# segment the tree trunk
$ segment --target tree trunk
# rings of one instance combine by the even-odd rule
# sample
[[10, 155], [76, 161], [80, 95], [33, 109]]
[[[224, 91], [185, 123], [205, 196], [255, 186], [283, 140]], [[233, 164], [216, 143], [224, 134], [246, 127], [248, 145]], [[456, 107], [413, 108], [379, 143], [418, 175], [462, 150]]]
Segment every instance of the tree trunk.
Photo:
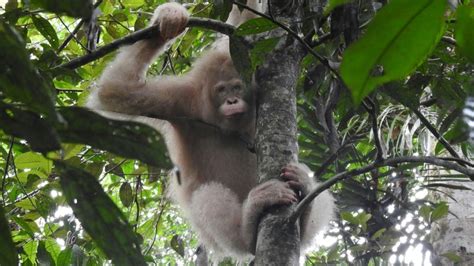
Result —
[[450, 182], [451, 185], [461, 185], [469, 188], [472, 190], [454, 190], [446, 189], [444, 190], [450, 197], [445, 194], [436, 194], [449, 204], [449, 212], [448, 216], [437, 222], [432, 231], [431, 237], [434, 250], [436, 254], [433, 254], [433, 265], [452, 265], [454, 261], [446, 258], [454, 254], [454, 259], [458, 259], [462, 260], [457, 265], [474, 265], [474, 206], [471, 201], [474, 197], [474, 184], [471, 182]]
[[[259, 68], [256, 74], [256, 79], [259, 86], [257, 110], [257, 121], [256, 144], [259, 180], [263, 182], [272, 178], [278, 178], [282, 167], [291, 161], [297, 161], [298, 147], [296, 136], [297, 132], [296, 109], [296, 95], [295, 88], [300, 69], [299, 65], [303, 55], [301, 47], [292, 37], [283, 37], [279, 44], [272, 53], [268, 55], [266, 62]], [[255, 265], [299, 265], [299, 231], [298, 224], [289, 222], [287, 218], [294, 206], [274, 207], [262, 217], [259, 226], [256, 247]], [[273, 1], [272, 6], [277, 7], [279, 1]], [[280, 11], [271, 11], [275, 16]], [[277, 20], [283, 19], [277, 16]], [[284, 20], [289, 21], [287, 16]]]

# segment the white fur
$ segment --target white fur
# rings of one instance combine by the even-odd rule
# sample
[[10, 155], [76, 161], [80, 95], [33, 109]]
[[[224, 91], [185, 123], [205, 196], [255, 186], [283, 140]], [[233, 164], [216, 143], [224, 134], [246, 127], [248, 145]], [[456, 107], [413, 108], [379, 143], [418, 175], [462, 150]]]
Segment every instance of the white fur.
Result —
[[[159, 130], [165, 138], [171, 159], [180, 170], [180, 182], [172, 177], [169, 194], [181, 207], [202, 242], [219, 257], [232, 256], [240, 260], [251, 258], [250, 245], [255, 235], [260, 214], [268, 207], [277, 204], [288, 204], [296, 199], [293, 191], [287, 183], [277, 180], [273, 180], [257, 186], [257, 162], [256, 155], [249, 152], [245, 144], [237, 136], [196, 122], [192, 119], [212, 120], [215, 113], [207, 94], [217, 82], [225, 82], [222, 77], [234, 71], [229, 55], [227, 42], [224, 38], [216, 44], [217, 48], [207, 53], [195, 63], [192, 70], [181, 77], [174, 76], [147, 78], [146, 71], [153, 60], [164, 48], [167, 40], [176, 36], [183, 30], [187, 17], [186, 10], [177, 4], [165, 4], [156, 9], [151, 23], [160, 23], [163, 39], [141, 41], [121, 49], [115, 60], [106, 68], [95, 89], [91, 93], [86, 105], [108, 117], [145, 123]], [[317, 232], [327, 225], [333, 214], [333, 200], [329, 192], [323, 192], [303, 215], [302, 246], [308, 247]], [[308, 189], [316, 185], [308, 176], [309, 169], [300, 165], [292, 166], [294, 178]], [[228, 22], [237, 25], [255, 16], [247, 11], [242, 13], [234, 6]], [[238, 129], [239, 133], [244, 133], [252, 138], [255, 133], [255, 113], [252, 108], [246, 125]], [[167, 121], [144, 117], [139, 114], [170, 117]], [[248, 4], [254, 7], [258, 7], [257, 0], [250, 0]], [[190, 120], [175, 120], [174, 116], [185, 117]]]

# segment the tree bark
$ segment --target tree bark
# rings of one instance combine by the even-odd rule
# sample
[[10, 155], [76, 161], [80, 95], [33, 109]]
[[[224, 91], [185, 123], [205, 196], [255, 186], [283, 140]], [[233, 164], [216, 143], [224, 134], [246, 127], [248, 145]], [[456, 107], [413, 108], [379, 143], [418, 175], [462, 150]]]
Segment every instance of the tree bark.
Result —
[[471, 190], [442, 189], [446, 194], [436, 193], [440, 198], [448, 203], [450, 213], [444, 218], [436, 223], [431, 234], [431, 240], [435, 253], [432, 257], [433, 265], [451, 265], [455, 263], [445, 256], [449, 254], [454, 254], [462, 260], [455, 265], [474, 265], [474, 206], [471, 204], [474, 197], [474, 184], [471, 182], [448, 182], [452, 185], [461, 185], [470, 188]]
[[[303, 55], [303, 51], [298, 43], [292, 37], [284, 37], [272, 53], [268, 55], [266, 62], [259, 68], [256, 74], [256, 79], [258, 87], [256, 146], [258, 165], [259, 181], [263, 182], [273, 178], [278, 178], [282, 167], [292, 161], [297, 161], [298, 147], [296, 136], [297, 132], [296, 109], [296, 93], [295, 88], [300, 69], [299, 65]], [[300, 253], [299, 248], [299, 230], [298, 223], [290, 222], [288, 217], [295, 206], [285, 206], [271, 208], [262, 218], [259, 225], [256, 247], [255, 265], [298, 265]], [[272, 6], [278, 7], [278, 1], [273, 1]], [[271, 13], [278, 14], [278, 10]], [[287, 16], [285, 21], [289, 21]]]

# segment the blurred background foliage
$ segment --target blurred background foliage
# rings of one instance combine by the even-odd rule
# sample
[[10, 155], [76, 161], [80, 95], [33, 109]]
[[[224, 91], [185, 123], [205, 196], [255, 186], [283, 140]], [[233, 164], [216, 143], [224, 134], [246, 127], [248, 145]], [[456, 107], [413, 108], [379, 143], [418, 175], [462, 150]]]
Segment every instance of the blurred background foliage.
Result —
[[[114, 54], [112, 53], [76, 69], [65, 69], [58, 66], [75, 58], [92, 53], [97, 48], [145, 27], [155, 8], [165, 0], [102, 0], [97, 1], [9, 0], [0, 2], [0, 174], [1, 182], [0, 231], [0, 265], [99, 265], [110, 264], [143, 265], [192, 264], [198, 242], [176, 207], [166, 197], [167, 180], [174, 174], [162, 138], [152, 129], [138, 123], [112, 121], [79, 107], [83, 105], [90, 89]], [[310, 54], [303, 60], [298, 89], [300, 159], [314, 170], [318, 179], [325, 180], [337, 173], [366, 165], [381, 157], [436, 155], [471, 159], [472, 149], [468, 141], [469, 129], [463, 122], [462, 111], [473, 87], [473, 19], [473, 5], [468, 1], [456, 9], [439, 3], [437, 8], [425, 9], [428, 17], [443, 17], [431, 30], [418, 26], [431, 21], [407, 24], [414, 33], [409, 37], [399, 34], [385, 43], [378, 38], [381, 31], [389, 31], [383, 19], [420, 5], [402, 0], [382, 1], [325, 1], [309, 0], [303, 6], [309, 18], [299, 23], [308, 43], [337, 70], [346, 48], [362, 35], [361, 39], [346, 53], [351, 62], [342, 61], [341, 74], [349, 89], [327, 67]], [[340, 264], [376, 265], [389, 262], [394, 264], [399, 256], [415, 250], [425, 264], [433, 250], [429, 236], [433, 224], [448, 215], [449, 206], [442, 197], [435, 197], [433, 193], [448, 189], [467, 190], [461, 183], [470, 181], [465, 176], [425, 164], [418, 163], [379, 168], [363, 175], [339, 183], [332, 189], [338, 200], [338, 215], [326, 236], [318, 238], [321, 245], [305, 258], [305, 264], [312, 265], [327, 263]], [[191, 64], [215, 39], [216, 33], [191, 27], [151, 67], [149, 75], [179, 74], [188, 70]], [[198, 1], [183, 1], [192, 16], [226, 20], [226, 1]], [[260, 52], [269, 52], [275, 45], [271, 40], [251, 55], [253, 62], [261, 60]], [[357, 58], [362, 58], [363, 66], [372, 62], [365, 75], [353, 71], [360, 68]], [[360, 77], [374, 82], [369, 86], [358, 86]], [[409, 50], [395, 43], [414, 45], [422, 48]], [[356, 10], [356, 18], [350, 16], [347, 10]], [[384, 16], [373, 17], [384, 9]], [[222, 265], [232, 265], [232, 261], [223, 261]], [[379, 76], [390, 77], [381, 82]], [[453, 254], [450, 259], [459, 259]]]

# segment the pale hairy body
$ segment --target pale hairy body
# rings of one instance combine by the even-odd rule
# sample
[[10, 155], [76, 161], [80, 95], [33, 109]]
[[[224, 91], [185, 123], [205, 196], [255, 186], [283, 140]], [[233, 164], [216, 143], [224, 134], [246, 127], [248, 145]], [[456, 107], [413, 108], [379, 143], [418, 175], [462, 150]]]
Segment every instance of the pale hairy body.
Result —
[[[255, 134], [255, 88], [245, 88], [232, 64], [226, 39], [221, 40], [195, 63], [190, 71], [182, 76], [165, 76], [146, 78], [146, 71], [154, 59], [163, 49], [166, 43], [184, 30], [188, 17], [187, 11], [178, 4], [168, 3], [157, 8], [151, 22], [160, 24], [161, 35], [153, 39], [141, 41], [122, 49], [113, 62], [107, 67], [99, 81], [97, 89], [92, 92], [87, 105], [93, 109], [123, 114], [113, 116], [144, 122], [157, 128], [165, 138], [172, 162], [180, 169], [180, 178], [171, 180], [171, 196], [181, 207], [204, 245], [220, 256], [232, 256], [239, 259], [250, 257], [252, 249], [251, 244], [256, 233], [259, 216], [267, 207], [279, 204], [289, 204], [298, 200], [297, 190], [306, 193], [316, 185], [309, 175], [310, 170], [302, 164], [293, 163], [282, 169], [282, 180], [273, 180], [257, 186], [257, 156], [249, 150], [245, 139], [252, 140]], [[333, 198], [326, 192], [319, 196], [302, 217], [302, 246], [307, 247], [317, 232], [327, 225], [333, 214]], [[234, 7], [227, 23], [238, 25], [254, 16], [248, 12], [241, 13]], [[254, 0], [247, 3], [256, 8], [258, 3]]]

